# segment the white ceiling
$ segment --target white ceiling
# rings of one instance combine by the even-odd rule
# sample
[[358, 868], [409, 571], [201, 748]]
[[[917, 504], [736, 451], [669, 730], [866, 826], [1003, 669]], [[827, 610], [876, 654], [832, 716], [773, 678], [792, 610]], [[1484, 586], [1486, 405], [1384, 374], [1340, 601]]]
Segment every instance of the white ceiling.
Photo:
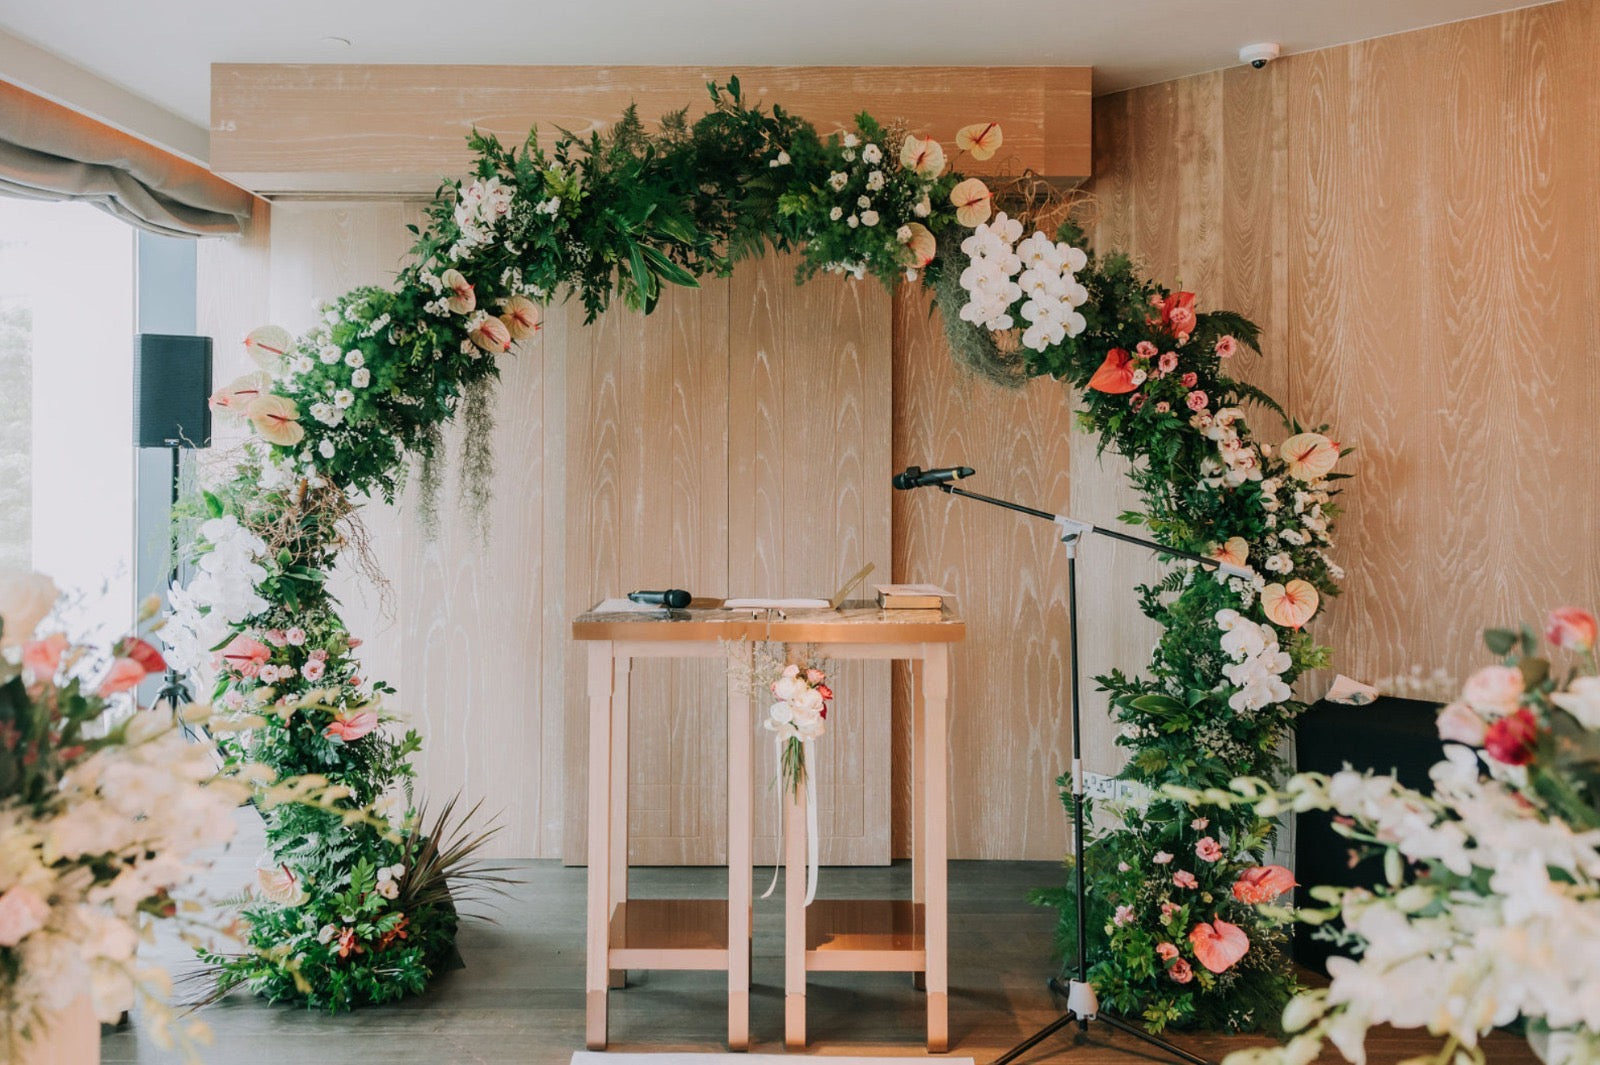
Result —
[[770, 65], [1086, 65], [1094, 67], [1097, 94], [1236, 64], [1241, 45], [1274, 40], [1288, 54], [1526, 6], [1530, 0], [253, 0], [0, 0], [0, 28], [198, 124], [209, 121], [209, 63], [264, 62]]

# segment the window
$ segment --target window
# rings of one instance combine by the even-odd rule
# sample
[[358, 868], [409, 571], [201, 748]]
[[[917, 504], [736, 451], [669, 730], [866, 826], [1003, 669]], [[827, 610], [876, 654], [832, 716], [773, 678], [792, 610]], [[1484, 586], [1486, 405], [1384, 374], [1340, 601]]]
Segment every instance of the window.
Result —
[[66, 620], [73, 629], [106, 638], [126, 632], [134, 609], [135, 450], [132, 444], [131, 342], [135, 321], [135, 230], [88, 205], [0, 198], [0, 565], [33, 569], [53, 577], [62, 590], [81, 599]]

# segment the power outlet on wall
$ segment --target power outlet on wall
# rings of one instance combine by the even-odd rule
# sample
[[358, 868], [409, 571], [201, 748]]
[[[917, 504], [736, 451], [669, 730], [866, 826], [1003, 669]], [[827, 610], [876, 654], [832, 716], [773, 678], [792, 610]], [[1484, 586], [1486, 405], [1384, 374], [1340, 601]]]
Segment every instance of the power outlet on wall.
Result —
[[1149, 789], [1137, 782], [1122, 780], [1107, 775], [1095, 773], [1084, 773], [1084, 791], [1088, 798], [1103, 802], [1117, 802], [1140, 807], [1149, 801]]

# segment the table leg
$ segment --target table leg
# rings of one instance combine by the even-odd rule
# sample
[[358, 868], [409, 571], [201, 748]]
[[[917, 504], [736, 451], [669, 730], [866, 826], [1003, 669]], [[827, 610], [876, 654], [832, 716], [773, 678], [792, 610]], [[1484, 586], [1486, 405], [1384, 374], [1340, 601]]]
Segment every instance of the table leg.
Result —
[[[627, 902], [629, 867], [629, 720], [631, 656], [614, 654], [614, 677], [611, 701], [610, 774], [611, 795], [610, 806], [610, 902], [613, 911]], [[628, 979], [625, 970], [610, 970], [608, 982], [611, 988], [624, 988]]]
[[728, 809], [728, 1038], [730, 1050], [747, 1050], [749, 1045], [749, 1001], [753, 906], [753, 813], [752, 698], [749, 692], [737, 692], [729, 684], [727, 723]]
[[948, 1051], [947, 854], [947, 747], [948, 647], [943, 644], [928, 644], [924, 645], [922, 689], [925, 715], [923, 743], [924, 814], [927, 831], [923, 846], [924, 862], [926, 974], [929, 1052]]
[[[785, 1045], [790, 1049], [803, 1049], [806, 1045], [806, 920], [805, 897], [807, 888], [806, 791], [808, 782], [786, 796], [784, 822], [785, 872], [784, 877], [785, 921], [784, 955], [785, 959]], [[807, 766], [808, 773], [815, 767]]]
[[605, 1050], [607, 1042], [608, 962], [611, 908], [610, 901], [611, 755], [610, 751], [614, 646], [609, 642], [596, 642], [590, 644], [588, 665], [589, 729], [587, 920], [586, 1045], [591, 1050]]
[[[925, 790], [923, 767], [926, 744], [923, 667], [922, 659], [909, 662], [913, 691], [911, 711], [912, 745], [912, 778], [913, 790], [911, 816], [913, 837], [912, 860], [912, 900], [914, 904], [925, 904], [925, 846], [928, 827], [924, 812]], [[912, 976], [913, 987], [919, 990], [926, 990], [926, 971], [913, 971]]]

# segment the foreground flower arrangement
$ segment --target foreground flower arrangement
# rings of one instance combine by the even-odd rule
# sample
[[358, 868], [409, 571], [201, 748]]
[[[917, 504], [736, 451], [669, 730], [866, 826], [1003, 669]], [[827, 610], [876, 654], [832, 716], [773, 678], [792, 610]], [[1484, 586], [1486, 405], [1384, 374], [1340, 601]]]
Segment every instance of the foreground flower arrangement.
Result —
[[[111, 1022], [139, 1001], [144, 1007], [143, 1022], [157, 1041], [192, 1046], [206, 1036], [202, 1023], [176, 1023], [163, 998], [170, 981], [162, 971], [138, 966], [135, 952], [152, 921], [174, 922], [192, 943], [211, 930], [193, 902], [180, 902], [174, 894], [207, 866], [200, 852], [223, 845], [234, 836], [236, 807], [253, 798], [264, 810], [302, 802], [325, 807], [342, 799], [344, 792], [315, 777], [279, 781], [260, 767], [241, 765], [220, 773], [215, 747], [186, 739], [170, 709], [140, 710], [133, 702], [138, 684], [167, 667], [157, 649], [138, 635], [124, 638], [108, 651], [73, 642], [65, 632], [39, 627], [56, 605], [56, 589], [46, 577], [0, 572], [0, 1015], [7, 1061], [16, 1056], [23, 1040], [46, 1039], [59, 1014], [86, 995], [97, 1018]], [[225, 728], [204, 706], [190, 706], [180, 716], [187, 727]]]
[[[770, 247], [799, 253], [798, 281], [823, 272], [931, 288], [955, 354], [1002, 381], [1049, 374], [1083, 389], [1085, 426], [1130, 460], [1145, 509], [1132, 516], [1164, 543], [1255, 567], [1264, 579], [1219, 581], [1185, 567], [1142, 592], [1142, 607], [1167, 629], [1147, 679], [1105, 676], [1134, 757], [1126, 776], [1146, 786], [1214, 786], [1232, 772], [1277, 773], [1276, 744], [1299, 707], [1287, 695], [1295, 676], [1325, 659], [1303, 629], [1340, 574], [1328, 557], [1340, 445], [1294, 425], [1276, 449], [1253, 434], [1245, 405], [1281, 414], [1270, 398], [1228, 376], [1227, 360], [1256, 343], [1257, 328], [1235, 314], [1201, 311], [1194, 293], [1171, 293], [1138, 274], [1125, 257], [1092, 255], [1062, 198], [1026, 178], [993, 189], [951, 163], [992, 158], [1004, 145], [999, 125], [980, 121], [957, 132], [952, 152], [935, 139], [859, 114], [852, 129], [824, 136], [797, 115], [746, 104], [736, 81], [709, 86], [712, 110], [692, 123], [680, 111], [650, 133], [631, 109], [605, 133], [513, 148], [476, 134], [471, 178], [444, 185], [394, 286], [357, 289], [323, 306], [322, 321], [302, 338], [264, 327], [247, 344], [261, 369], [219, 391], [213, 406], [244, 418], [257, 433], [251, 456], [211, 498], [212, 516], [259, 537], [189, 593], [186, 627], [196, 648], [225, 651], [219, 701], [269, 722], [246, 737], [237, 754], [288, 767], [316, 766], [366, 795], [404, 778], [415, 739], [383, 739], [345, 632], [321, 581], [352, 534], [351, 512], [364, 497], [393, 499], [410, 463], [417, 463], [426, 519], [437, 490], [442, 425], [459, 413], [466, 421], [462, 495], [481, 515], [492, 468], [486, 433], [497, 358], [538, 332], [550, 300], [575, 296], [593, 320], [614, 300], [648, 313], [666, 285], [692, 285]], [[1270, 913], [1230, 894], [1260, 864], [1269, 824], [1245, 810], [1188, 810], [1170, 801], [1124, 812], [1123, 827], [1092, 849], [1098, 902], [1134, 907], [1127, 921], [1097, 920], [1096, 981], [1111, 1005], [1158, 1026], [1171, 1022], [1250, 1028], [1276, 1012], [1292, 986]], [[379, 870], [391, 859], [379, 846], [334, 847], [314, 827], [274, 827], [272, 857], [326, 913], [358, 859]], [[331, 961], [312, 982], [312, 1000], [350, 1005], [382, 990], [328, 991], [340, 968]], [[312, 684], [333, 694], [304, 715], [271, 712], [286, 697], [297, 705]], [[1183, 929], [1141, 894], [1150, 886], [1190, 893], [1161, 900], [1182, 907]], [[236, 550], [234, 526], [213, 526], [212, 552]], [[1203, 964], [1238, 952], [1238, 932], [1249, 946], [1220, 970]], [[1195, 947], [1201, 924], [1222, 948]], [[288, 978], [267, 982], [268, 993], [287, 993]], [[1184, 855], [1169, 872], [1158, 855]]]
[[1383, 855], [1386, 883], [1374, 889], [1320, 887], [1311, 893], [1329, 905], [1300, 914], [1353, 955], [1329, 959], [1331, 986], [1296, 998], [1284, 1013], [1284, 1028], [1294, 1035], [1285, 1047], [1234, 1054], [1228, 1065], [1310, 1062], [1330, 1040], [1347, 1061], [1363, 1063], [1366, 1031], [1379, 1024], [1425, 1029], [1445, 1041], [1437, 1062], [1484, 1062], [1483, 1034], [1521, 1020], [1542, 1059], [1555, 1065], [1581, 1065], [1600, 1060], [1600, 984], [1594, 979], [1600, 943], [1600, 683], [1595, 660], [1596, 621], [1591, 613], [1569, 608], [1553, 613], [1545, 630], [1548, 643], [1575, 659], [1571, 676], [1562, 679], [1538, 650], [1536, 633], [1490, 630], [1485, 641], [1504, 661], [1476, 672], [1437, 721], [1447, 756], [1431, 769], [1432, 796], [1399, 786], [1393, 778], [1353, 772], [1293, 777], [1280, 792], [1259, 781], [1236, 781], [1231, 791], [1189, 796], [1192, 801], [1248, 805], [1267, 815], [1284, 809], [1334, 811], [1336, 827], [1362, 850]]

